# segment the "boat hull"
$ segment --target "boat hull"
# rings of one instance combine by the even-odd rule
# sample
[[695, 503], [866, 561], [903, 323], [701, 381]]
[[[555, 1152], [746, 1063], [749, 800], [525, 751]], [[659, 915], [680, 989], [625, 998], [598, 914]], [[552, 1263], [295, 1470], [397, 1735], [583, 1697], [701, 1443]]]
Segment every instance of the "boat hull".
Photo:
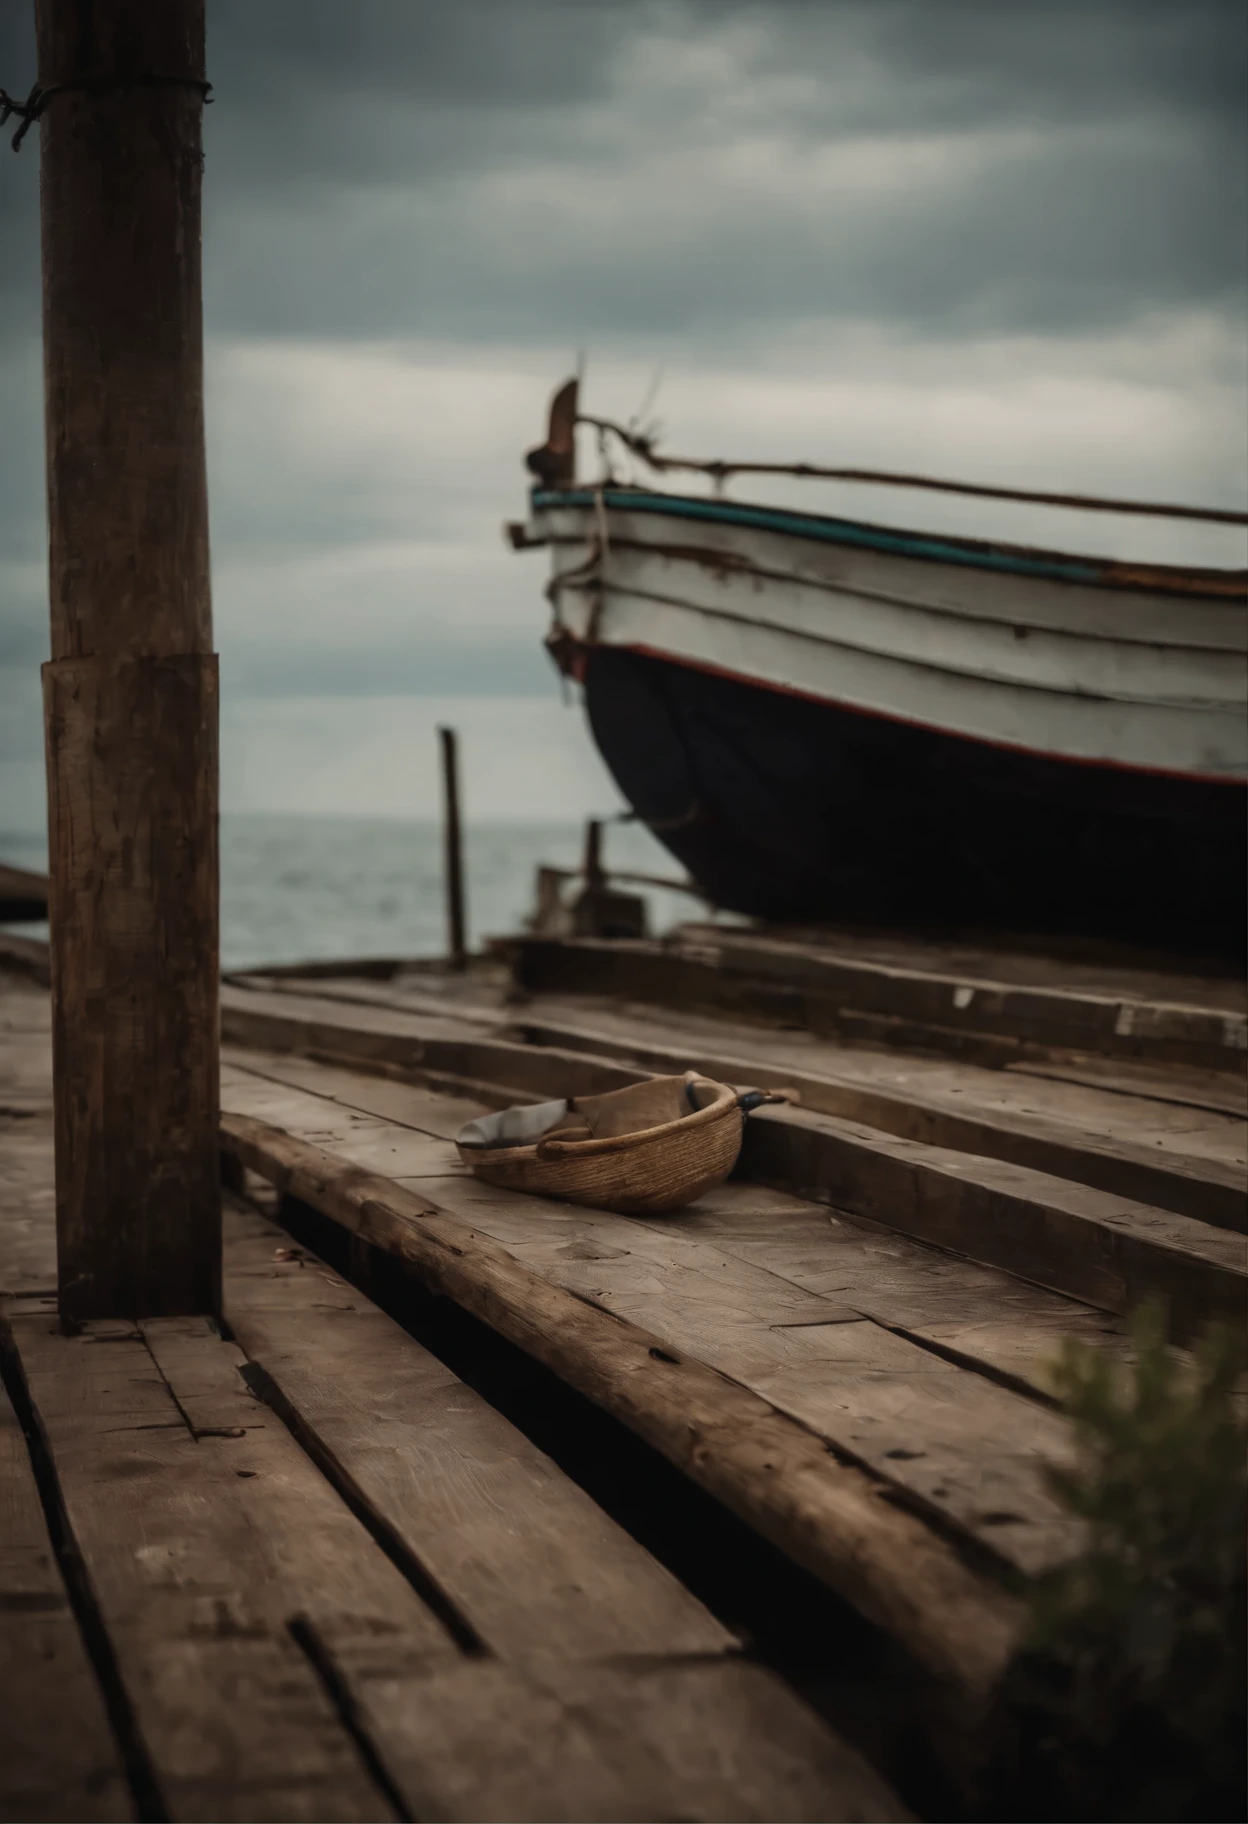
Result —
[[592, 732], [627, 800], [720, 906], [774, 920], [832, 920], [1090, 935], [1196, 952], [1241, 953], [1245, 918], [1248, 630], [1242, 574], [1122, 564], [719, 501], [609, 487], [535, 491], [526, 540], [552, 547], [553, 650], [584, 683]]
[[626, 800], [718, 906], [765, 919], [1085, 936], [1210, 956], [1241, 956], [1247, 919], [1244, 791], [1233, 784], [1096, 767], [1005, 749], [754, 685], [649, 655], [603, 646], [590, 651], [583, 669], [586, 707], [594, 738]]

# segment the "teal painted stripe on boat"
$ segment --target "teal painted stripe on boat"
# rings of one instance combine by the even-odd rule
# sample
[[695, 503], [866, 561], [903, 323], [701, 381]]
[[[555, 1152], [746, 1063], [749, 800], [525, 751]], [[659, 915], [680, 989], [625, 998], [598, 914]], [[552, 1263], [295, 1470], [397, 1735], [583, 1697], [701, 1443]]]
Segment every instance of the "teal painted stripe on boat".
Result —
[[[1080, 582], [1100, 582], [1102, 573], [1097, 565], [1075, 560], [1029, 558], [1002, 552], [981, 551], [966, 545], [919, 535], [901, 533], [830, 518], [727, 502], [691, 500], [673, 496], [607, 489], [601, 495], [606, 506], [786, 533], [833, 542], [1000, 571]], [[593, 507], [600, 496], [594, 490], [551, 491], [538, 489], [532, 493], [533, 507]]]

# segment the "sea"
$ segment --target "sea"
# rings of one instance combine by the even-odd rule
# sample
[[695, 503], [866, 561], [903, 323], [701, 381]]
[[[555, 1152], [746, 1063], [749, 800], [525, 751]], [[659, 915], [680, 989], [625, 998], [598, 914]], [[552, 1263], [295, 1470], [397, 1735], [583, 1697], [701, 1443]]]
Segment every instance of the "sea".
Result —
[[[437, 957], [446, 947], [441, 828], [437, 822], [356, 816], [260, 812], [224, 812], [221, 819], [221, 935], [223, 968], [237, 970], [310, 960]], [[488, 937], [518, 932], [533, 907], [537, 866], [577, 867], [583, 850], [584, 824], [570, 822], [470, 824], [463, 833], [469, 942], [478, 949]], [[642, 825], [614, 821], [604, 830], [604, 858], [608, 867], [679, 879], [684, 871]], [[678, 891], [644, 890], [650, 927], [657, 934], [683, 919], [707, 916], [701, 901]], [[46, 840], [32, 833], [0, 830], [0, 861], [42, 871], [47, 865]], [[47, 936], [46, 923], [5, 927], [31, 936]]]

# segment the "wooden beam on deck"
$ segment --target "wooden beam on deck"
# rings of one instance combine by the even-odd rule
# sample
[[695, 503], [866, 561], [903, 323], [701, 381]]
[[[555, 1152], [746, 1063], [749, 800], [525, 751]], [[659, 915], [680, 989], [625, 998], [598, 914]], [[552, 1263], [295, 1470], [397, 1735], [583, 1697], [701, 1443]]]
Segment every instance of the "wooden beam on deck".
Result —
[[634, 1431], [700, 1486], [902, 1645], [947, 1695], [959, 1727], [977, 1724], [1017, 1640], [1019, 1604], [994, 1578], [965, 1562], [918, 1518], [887, 1498], [869, 1475], [830, 1452], [826, 1441], [738, 1381], [669, 1346], [650, 1331], [548, 1281], [473, 1224], [450, 1214], [422, 1193], [255, 1116], [229, 1112], [222, 1119], [222, 1146], [287, 1194], [330, 1217], [369, 1244], [401, 1260], [426, 1286], [469, 1311]]
[[217, 1184], [217, 671], [212, 649], [203, 425], [200, 257], [201, 121], [204, 98], [204, 0], [37, 0], [42, 174], [43, 293], [52, 660], [43, 668], [49, 807], [60, 1311], [64, 1319], [206, 1313], [219, 1306], [220, 1224]]

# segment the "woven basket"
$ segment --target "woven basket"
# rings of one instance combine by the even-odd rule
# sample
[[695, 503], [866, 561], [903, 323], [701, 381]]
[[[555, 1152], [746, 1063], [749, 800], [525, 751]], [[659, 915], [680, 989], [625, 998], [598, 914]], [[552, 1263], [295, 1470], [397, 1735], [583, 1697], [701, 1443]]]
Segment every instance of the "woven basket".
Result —
[[[621, 1213], [666, 1213], [686, 1206], [729, 1176], [739, 1156], [746, 1111], [764, 1100], [793, 1100], [792, 1092], [739, 1092], [689, 1071], [682, 1082], [705, 1104], [673, 1120], [608, 1137], [566, 1140], [551, 1135], [526, 1145], [485, 1147], [457, 1142], [461, 1159], [482, 1180], [513, 1190], [550, 1197]], [[630, 1096], [631, 1090], [594, 1099], [600, 1105]]]

